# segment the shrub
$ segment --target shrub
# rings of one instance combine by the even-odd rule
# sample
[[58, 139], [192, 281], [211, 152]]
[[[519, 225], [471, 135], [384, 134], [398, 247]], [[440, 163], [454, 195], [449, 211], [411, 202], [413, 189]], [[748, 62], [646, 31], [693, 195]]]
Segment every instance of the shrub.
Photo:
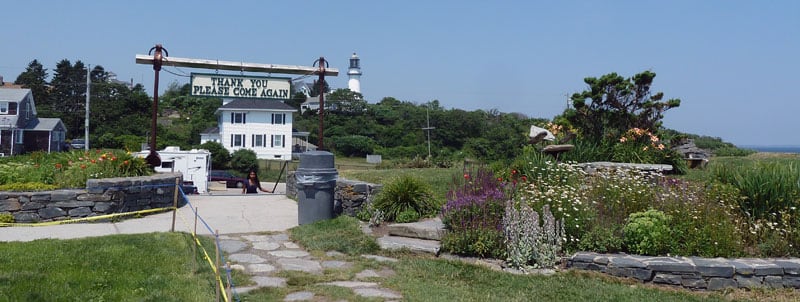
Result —
[[395, 220], [396, 222], [401, 223], [406, 223], [419, 221], [420, 217], [419, 213], [412, 209], [408, 209], [398, 214]]
[[200, 148], [208, 150], [211, 154], [211, 159], [212, 169], [225, 170], [231, 160], [231, 156], [228, 150], [220, 143], [211, 141], [207, 141], [199, 146]]
[[430, 187], [425, 183], [409, 175], [403, 175], [391, 181], [379, 192], [374, 201], [374, 208], [384, 213], [385, 218], [389, 221], [394, 221], [400, 213], [409, 210], [415, 211], [421, 215], [426, 216], [434, 214], [437, 210], [435, 200], [433, 199]]
[[0, 223], [14, 223], [15, 219], [14, 219], [13, 215], [12, 215], [8, 213], [0, 213]]
[[600, 253], [615, 253], [623, 250], [622, 229], [622, 225], [613, 224], [609, 226], [605, 226], [594, 224], [591, 225], [589, 230], [583, 233], [577, 246], [579, 250], [586, 251], [592, 251]]
[[730, 184], [739, 189], [744, 197], [739, 204], [740, 209], [750, 217], [754, 219], [765, 219], [773, 222], [782, 219], [777, 214], [797, 206], [800, 201], [800, 165], [795, 162], [758, 162], [756, 163], [744, 163], [736, 165], [712, 165], [710, 169], [715, 178], [724, 183]]
[[465, 172], [463, 177], [455, 177], [453, 184], [454, 188], [448, 193], [447, 202], [442, 211], [442, 220], [447, 231], [442, 240], [442, 250], [463, 255], [483, 257], [487, 256], [500, 257], [506, 253], [503, 242], [502, 223], [506, 197], [501, 182], [497, 180], [492, 172], [480, 168], [476, 173]]
[[246, 173], [250, 170], [258, 167], [257, 157], [255, 152], [249, 149], [240, 149], [233, 152], [230, 163], [231, 168], [237, 171], [242, 173]]
[[666, 253], [669, 245], [668, 243], [672, 238], [669, 225], [671, 217], [665, 214], [661, 211], [651, 209], [644, 212], [638, 212], [630, 214], [629, 218], [623, 229], [624, 241], [629, 251], [642, 255], [661, 255]]
[[460, 229], [457, 231], [448, 231], [441, 241], [442, 250], [455, 254], [470, 256], [487, 257], [498, 259], [503, 259], [505, 256], [503, 233], [495, 229], [479, 228], [477, 229]]
[[0, 184], [19, 183], [41, 183], [54, 185], [58, 188], [72, 188], [85, 187], [87, 178], [105, 178], [149, 175], [153, 171], [141, 158], [135, 157], [131, 154], [120, 150], [105, 151], [97, 149], [88, 151], [76, 150], [69, 152], [52, 153], [36, 152], [26, 155], [10, 157], [0, 161]]
[[735, 188], [729, 185], [715, 183], [707, 185], [672, 179], [662, 179], [655, 189], [656, 193], [653, 205], [672, 218], [670, 225], [673, 237], [668, 248], [670, 254], [679, 255], [690, 255], [708, 257], [729, 257], [742, 255], [744, 235], [742, 231], [748, 229], [747, 223], [737, 209], [737, 200], [742, 197]]
[[11, 183], [0, 185], [0, 191], [16, 191], [20, 192], [31, 191], [46, 191], [58, 189], [56, 185], [47, 184], [36, 182], [26, 182], [22, 183]]
[[336, 137], [335, 140], [336, 151], [347, 157], [363, 157], [369, 154], [372, 154], [375, 148], [375, 142], [369, 137], [358, 135], [351, 135], [347, 136]]

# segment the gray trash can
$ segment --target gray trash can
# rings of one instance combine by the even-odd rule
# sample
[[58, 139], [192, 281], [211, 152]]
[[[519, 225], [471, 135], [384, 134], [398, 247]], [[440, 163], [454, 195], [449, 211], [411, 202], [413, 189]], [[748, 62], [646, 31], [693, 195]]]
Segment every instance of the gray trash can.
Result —
[[298, 202], [298, 223], [301, 225], [315, 222], [321, 220], [334, 218], [334, 191], [336, 184], [338, 173], [334, 166], [334, 157], [332, 153], [323, 151], [311, 151], [300, 154], [300, 163], [298, 168], [295, 173]]

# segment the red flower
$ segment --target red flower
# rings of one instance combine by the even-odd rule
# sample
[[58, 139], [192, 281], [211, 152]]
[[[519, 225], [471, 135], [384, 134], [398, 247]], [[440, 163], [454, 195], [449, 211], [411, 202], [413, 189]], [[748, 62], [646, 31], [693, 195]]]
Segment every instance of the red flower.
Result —
[[469, 179], [470, 177], [468, 173], [465, 173], [463, 177], [466, 179]]
[[527, 177], [523, 175], [521, 178], [523, 182], [527, 182]]
[[512, 175], [516, 174], [518, 172], [516, 170], [512, 170]]
[[123, 165], [128, 165], [129, 163], [128, 159], [127, 161], [126, 159], [124, 162], [123, 160]]
[[111, 161], [115, 161], [117, 158], [116, 157], [112, 157], [111, 160]]
[[502, 182], [502, 177], [498, 177], [497, 179], [498, 181]]

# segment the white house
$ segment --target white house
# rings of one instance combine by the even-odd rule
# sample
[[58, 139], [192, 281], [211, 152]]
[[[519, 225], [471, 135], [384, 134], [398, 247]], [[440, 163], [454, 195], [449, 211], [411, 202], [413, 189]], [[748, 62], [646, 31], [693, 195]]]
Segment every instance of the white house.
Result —
[[241, 99], [223, 99], [223, 105], [216, 110], [219, 118], [217, 127], [206, 130], [201, 135], [201, 144], [210, 141], [220, 142], [231, 154], [240, 149], [250, 149], [254, 151], [259, 159], [291, 160], [292, 150], [292, 131], [293, 113], [298, 110], [277, 100], [263, 99]]

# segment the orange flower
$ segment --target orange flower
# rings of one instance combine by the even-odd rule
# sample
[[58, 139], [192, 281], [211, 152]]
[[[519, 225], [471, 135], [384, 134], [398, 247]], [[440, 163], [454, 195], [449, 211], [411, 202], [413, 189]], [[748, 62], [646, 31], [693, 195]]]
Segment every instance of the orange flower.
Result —
[[622, 143], [626, 142], [627, 140], [627, 138], [623, 136], [624, 137], [622, 137], [618, 140]]
[[128, 159], [127, 161], [126, 159], [124, 162], [123, 160], [123, 165], [128, 165], [129, 163]]
[[660, 150], [662, 150], [666, 147], [662, 144], [660, 144], [656, 147]]
[[112, 157], [111, 160], [111, 161], [115, 161], [117, 158], [116, 157]]
[[55, 166], [56, 169], [60, 169], [62, 168], [62, 164], [60, 163], [56, 163]]
[[93, 163], [96, 163], [96, 160], [92, 159], [91, 162], [91, 163], [95, 164]]
[[86, 165], [85, 164], [81, 164], [80, 167], [81, 169], [85, 169], [86, 167]]

